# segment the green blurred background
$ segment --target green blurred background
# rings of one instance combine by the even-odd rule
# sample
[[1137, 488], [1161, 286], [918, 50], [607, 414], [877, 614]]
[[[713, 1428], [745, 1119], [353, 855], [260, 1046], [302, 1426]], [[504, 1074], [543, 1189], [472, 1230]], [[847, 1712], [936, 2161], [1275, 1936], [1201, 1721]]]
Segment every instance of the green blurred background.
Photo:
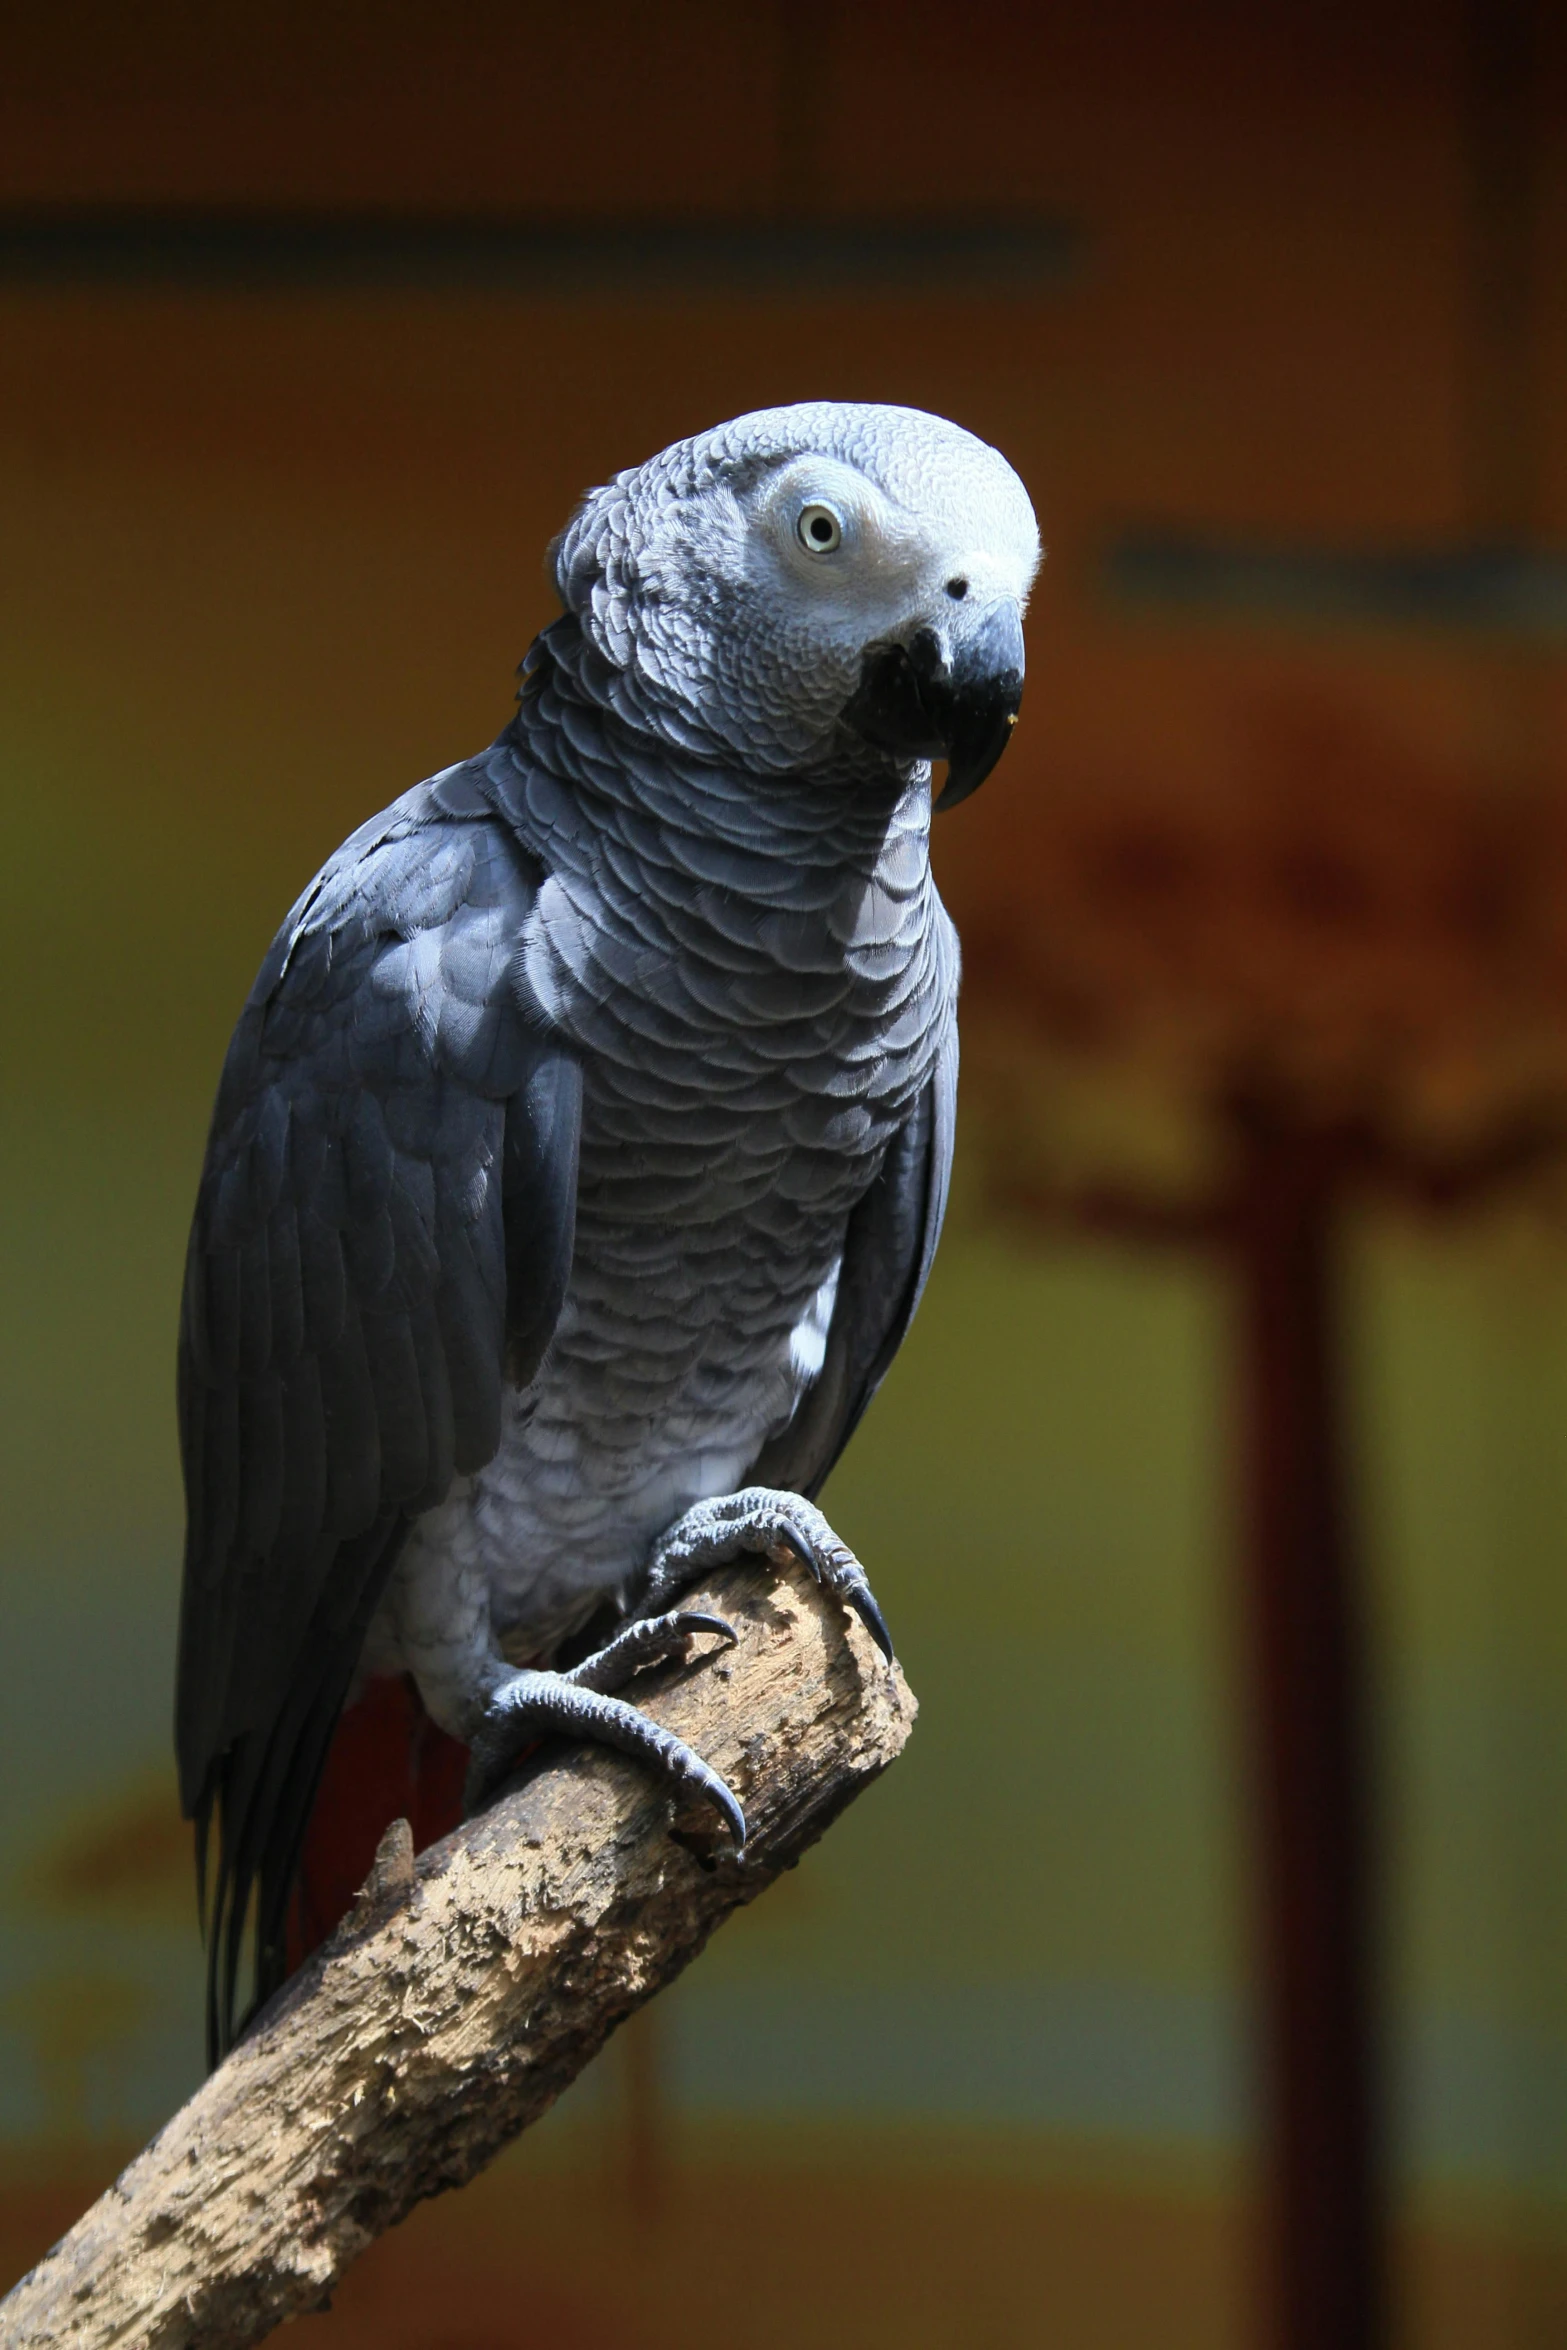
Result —
[[[936, 407], [1000, 444], [1034, 490], [1050, 555], [1033, 612], [1026, 721], [993, 786], [937, 834], [941, 878], [971, 946], [968, 1090], [952, 1222], [919, 1324], [827, 1499], [876, 1579], [923, 1711], [899, 1769], [603, 2059], [531, 2144], [367, 2256], [321, 2338], [398, 2345], [750, 2342], [1236, 2346], [1258, 2338], [1258, 2154], [1244, 1644], [1238, 1627], [1236, 1306], [1220, 1256], [1138, 1243], [1078, 1209], [1091, 1184], [1187, 1198], [1221, 1154], [1212, 1074], [1242, 1050], [1311, 1104], [1369, 1097], [1398, 1141], [1465, 1148], [1516, 1105], [1560, 1101], [1563, 703], [1553, 622], [1216, 589], [1190, 599], [1143, 594], [1114, 552], [1147, 527], [1238, 547], [1438, 551], [1500, 526], [1474, 403], [1510, 364], [1535, 424], [1518, 545], [1567, 537], [1567, 173], [1550, 137], [1528, 187], [1528, 331], [1486, 377], [1466, 171], [1467, 22], [1455, 7], [1043, 7], [633, 8], [65, 5], [12, 26], [0, 103], [0, 954], [5, 959], [0, 1144], [0, 2244], [10, 2281], [198, 2080], [200, 1949], [168, 1745], [180, 1525], [171, 1349], [183, 1241], [220, 1054], [266, 940], [305, 878], [359, 819], [505, 722], [513, 665], [550, 610], [541, 552], [584, 485], [725, 414], [810, 395]], [[1336, 1257], [1372, 1679], [1399, 2338], [1426, 2346], [1556, 2344], [1567, 2316], [1567, 1217], [1546, 1155], [1440, 1216], [1348, 1189]], [[38, 257], [37, 222], [129, 207], [427, 217], [857, 221], [932, 215], [1047, 224], [1060, 258], [1012, 282], [811, 284], [537, 287], [203, 266]], [[1563, 123], [1560, 29], [1541, 12], [1528, 120]], [[1488, 929], [1458, 886], [1485, 854], [1525, 881]], [[1326, 856], [1353, 889], [1304, 889]]]

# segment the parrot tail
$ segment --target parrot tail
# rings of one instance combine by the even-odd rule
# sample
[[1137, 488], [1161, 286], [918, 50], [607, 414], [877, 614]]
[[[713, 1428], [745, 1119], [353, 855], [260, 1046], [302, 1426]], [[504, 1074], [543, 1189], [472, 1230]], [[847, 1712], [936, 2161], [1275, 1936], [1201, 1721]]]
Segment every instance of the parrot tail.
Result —
[[369, 1873], [384, 1829], [401, 1816], [409, 1820], [416, 1852], [453, 1830], [461, 1821], [469, 1749], [439, 1729], [425, 1711], [410, 1676], [373, 1679], [339, 1718], [310, 1817], [288, 1923], [287, 1966], [291, 1974], [340, 1922]]

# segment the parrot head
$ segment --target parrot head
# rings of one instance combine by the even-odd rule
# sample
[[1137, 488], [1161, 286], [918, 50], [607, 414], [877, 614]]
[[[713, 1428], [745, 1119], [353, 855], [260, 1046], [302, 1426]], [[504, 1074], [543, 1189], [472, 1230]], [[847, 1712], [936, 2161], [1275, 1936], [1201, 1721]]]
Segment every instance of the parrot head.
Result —
[[982, 783], [1006, 746], [1021, 700], [1024, 664], [1022, 617], [1041, 552], [1033, 511], [1020, 479], [996, 450], [945, 419], [902, 407], [819, 402], [756, 412], [676, 445], [589, 495], [552, 550], [557, 587], [602, 667], [601, 690], [613, 708], [681, 748], [774, 770], [833, 766], [849, 750], [904, 762], [945, 757], [949, 773], [937, 807], [952, 806]]

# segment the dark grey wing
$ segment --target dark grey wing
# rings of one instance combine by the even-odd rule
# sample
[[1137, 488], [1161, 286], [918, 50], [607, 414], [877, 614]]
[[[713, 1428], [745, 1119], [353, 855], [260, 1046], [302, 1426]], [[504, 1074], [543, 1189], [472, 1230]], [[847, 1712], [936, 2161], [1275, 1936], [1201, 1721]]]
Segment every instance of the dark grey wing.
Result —
[[217, 2051], [233, 2037], [240, 1950], [254, 1902], [258, 1998], [282, 1980], [286, 1911], [312, 1800], [370, 1619], [411, 1522], [497, 1449], [504, 1380], [526, 1385], [547, 1346], [566, 1286], [574, 1229], [581, 1073], [529, 1011], [514, 952], [540, 876], [461, 768], [410, 795], [340, 850], [283, 926], [242, 1015], [223, 1072], [190, 1241], [179, 1345], [179, 1415], [188, 1512], [176, 1721], [183, 1798], [203, 1854], [214, 1814], [219, 1838], [209, 1937], [209, 2034]]
[[877, 1178], [850, 1217], [821, 1371], [785, 1428], [765, 1445], [745, 1480], [815, 1497], [848, 1442], [905, 1337], [923, 1292], [938, 1244], [949, 1188], [954, 1135], [958, 1054], [957, 1024], [949, 1014], [935, 1069], [907, 1122], [894, 1137]]

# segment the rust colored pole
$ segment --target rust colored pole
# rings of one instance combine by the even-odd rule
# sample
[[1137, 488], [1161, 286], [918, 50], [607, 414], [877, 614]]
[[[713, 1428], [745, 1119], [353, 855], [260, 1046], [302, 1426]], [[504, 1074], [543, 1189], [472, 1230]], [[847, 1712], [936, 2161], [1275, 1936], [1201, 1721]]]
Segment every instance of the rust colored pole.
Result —
[[1340, 1420], [1343, 1396], [1333, 1254], [1336, 1198], [1347, 1174], [1345, 1141], [1295, 1122], [1274, 1102], [1248, 1098], [1231, 1105], [1237, 1161], [1232, 1228], [1241, 1342], [1240, 1455], [1246, 1624], [1252, 1716], [1256, 1904], [1266, 2171], [1264, 2277], [1270, 2350], [1381, 2350], [1387, 2323], [1375, 2023], [1366, 1673], [1360, 1584]]

